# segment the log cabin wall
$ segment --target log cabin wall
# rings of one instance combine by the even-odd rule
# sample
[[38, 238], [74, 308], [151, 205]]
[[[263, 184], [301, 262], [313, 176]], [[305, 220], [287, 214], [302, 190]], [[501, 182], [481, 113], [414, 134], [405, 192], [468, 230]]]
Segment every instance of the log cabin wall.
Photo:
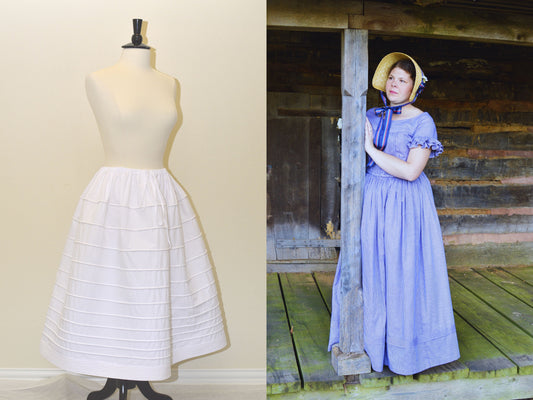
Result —
[[[429, 78], [427, 88], [415, 105], [432, 114], [445, 150], [441, 156], [430, 161], [425, 171], [431, 181], [443, 233], [449, 267], [480, 265], [533, 265], [533, 139], [533, 51], [528, 47], [514, 45], [395, 36], [369, 35], [369, 80], [382, 56], [393, 51], [402, 51], [414, 57]], [[338, 228], [338, 150], [336, 122], [341, 113], [340, 78], [340, 34], [328, 32], [305, 32], [269, 30], [268, 36], [268, 120], [267, 124], [269, 176], [268, 184], [269, 206], [268, 239], [269, 259], [312, 258], [334, 257], [334, 253], [310, 248], [288, 250], [276, 249], [276, 239], [334, 237]], [[380, 105], [377, 91], [369, 88], [368, 107]], [[299, 210], [299, 222], [295, 223], [295, 210]]]

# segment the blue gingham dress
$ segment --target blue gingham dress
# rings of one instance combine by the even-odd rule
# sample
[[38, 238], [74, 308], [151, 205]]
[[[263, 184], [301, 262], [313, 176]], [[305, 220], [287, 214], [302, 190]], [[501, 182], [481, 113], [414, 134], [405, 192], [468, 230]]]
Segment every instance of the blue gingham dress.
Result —
[[[364, 347], [371, 360], [373, 370], [381, 372], [386, 364], [395, 373], [408, 375], [458, 359], [459, 353], [447, 273], [447, 269], [441, 231], [430, 183], [424, 172], [413, 182], [393, 177], [375, 164], [366, 171], [361, 228], [363, 306], [364, 310]], [[438, 156], [442, 151], [433, 120], [427, 112], [411, 118], [393, 121], [388, 142], [384, 151], [406, 161], [410, 149], [419, 146], [431, 149], [431, 157]], [[339, 290], [341, 265], [339, 264], [333, 287], [333, 304], [329, 348], [339, 342]], [[375, 131], [379, 120], [372, 108], [366, 113]]]

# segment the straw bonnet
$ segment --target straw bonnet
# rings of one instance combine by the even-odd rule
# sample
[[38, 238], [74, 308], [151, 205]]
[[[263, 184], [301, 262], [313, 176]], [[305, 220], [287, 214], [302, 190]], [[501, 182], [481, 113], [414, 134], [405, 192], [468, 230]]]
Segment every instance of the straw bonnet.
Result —
[[413, 58], [404, 53], [396, 52], [388, 54], [382, 59], [377, 67], [372, 80], [372, 86], [376, 89], [385, 92], [386, 90], [386, 83], [388, 79], [391, 67], [398, 61], [404, 59], [410, 59], [414, 65], [416, 73], [411, 94], [409, 98], [409, 102], [413, 102], [419, 93], [419, 89], [423, 89], [424, 85], [427, 80], [420, 67]]

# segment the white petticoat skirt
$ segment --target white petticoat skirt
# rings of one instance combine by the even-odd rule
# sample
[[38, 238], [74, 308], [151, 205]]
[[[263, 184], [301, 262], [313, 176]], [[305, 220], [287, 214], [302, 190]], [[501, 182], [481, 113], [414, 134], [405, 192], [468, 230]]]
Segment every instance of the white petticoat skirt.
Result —
[[193, 209], [184, 191], [165, 169], [141, 170], [118, 167], [103, 167], [96, 174], [84, 192], [77, 207], [60, 265], [41, 340], [41, 354], [51, 362], [66, 371], [97, 376], [134, 380], [163, 380], [170, 376], [172, 364], [221, 349], [227, 344], [216, 285], [203, 238]]

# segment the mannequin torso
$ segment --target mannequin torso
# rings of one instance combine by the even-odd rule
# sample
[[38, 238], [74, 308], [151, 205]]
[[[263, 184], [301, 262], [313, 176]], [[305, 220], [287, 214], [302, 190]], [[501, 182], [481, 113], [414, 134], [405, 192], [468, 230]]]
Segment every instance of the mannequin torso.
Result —
[[124, 50], [118, 63], [110, 67], [91, 73], [86, 80], [87, 95], [101, 133], [105, 154], [105, 165], [142, 169], [154, 169], [163, 168], [163, 157], [169, 136], [177, 121], [176, 90], [176, 80], [153, 69], [150, 61], [152, 53], [148, 49], [131, 48]]

